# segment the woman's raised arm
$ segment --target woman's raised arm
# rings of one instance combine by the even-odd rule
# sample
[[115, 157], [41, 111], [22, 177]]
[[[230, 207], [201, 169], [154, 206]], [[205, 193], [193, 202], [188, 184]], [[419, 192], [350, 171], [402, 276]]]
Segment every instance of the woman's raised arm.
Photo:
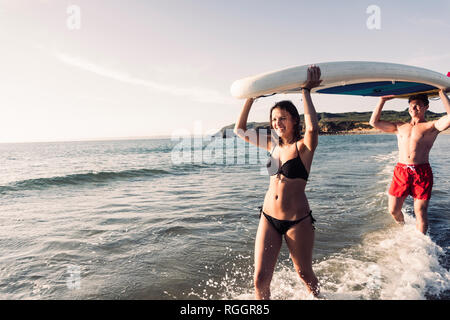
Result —
[[246, 101], [239, 115], [234, 128], [234, 133], [238, 136], [246, 141], [259, 147], [271, 151], [271, 136], [264, 133], [258, 133], [255, 129], [247, 130], [247, 122], [249, 113], [255, 99], [254, 98], [250, 98], [246, 100]]
[[318, 139], [319, 127], [318, 120], [315, 108], [311, 98], [310, 91], [313, 88], [319, 86], [321, 82], [320, 78], [321, 74], [320, 68], [312, 64], [308, 69], [307, 81], [302, 88], [304, 111], [305, 126], [304, 143], [310, 152], [314, 152], [318, 144]]

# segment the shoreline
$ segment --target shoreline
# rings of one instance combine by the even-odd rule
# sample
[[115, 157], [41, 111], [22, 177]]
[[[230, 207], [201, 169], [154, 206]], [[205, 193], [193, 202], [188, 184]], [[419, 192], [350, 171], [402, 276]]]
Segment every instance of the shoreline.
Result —
[[377, 130], [351, 130], [351, 131], [331, 132], [323, 132], [319, 133], [319, 137], [321, 135], [365, 135], [379, 135], [390, 134], [392, 133], [388, 133]]
[[[334, 132], [321, 132], [320, 131], [319, 136], [343, 135], [394, 135], [396, 134], [392, 133], [383, 132], [379, 130], [375, 129], [363, 129], [359, 130], [342, 131]], [[440, 133], [442, 135], [450, 135], [450, 129], [448, 129]], [[228, 136], [224, 137], [222, 136], [218, 136], [221, 138], [226, 139], [236, 137], [234, 136]], [[218, 137], [214, 135], [210, 137]]]
[[[343, 131], [339, 132], [325, 133], [319, 133], [319, 135], [347, 135], [345, 134], [352, 135], [367, 135], [386, 134], [394, 134], [392, 133], [388, 133], [375, 129], [359, 129], [361, 130], [356, 129], [358, 130]], [[441, 132], [440, 133], [440, 134], [449, 135], [450, 133], [450, 128], [446, 130]]]

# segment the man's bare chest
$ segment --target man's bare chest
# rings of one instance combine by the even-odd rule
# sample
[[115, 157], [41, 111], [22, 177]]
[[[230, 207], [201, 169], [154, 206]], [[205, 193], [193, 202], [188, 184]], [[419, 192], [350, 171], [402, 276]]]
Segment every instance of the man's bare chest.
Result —
[[433, 143], [436, 137], [432, 128], [429, 123], [422, 123], [414, 125], [408, 124], [403, 125], [398, 128], [398, 138], [400, 142], [411, 144], [424, 144]]

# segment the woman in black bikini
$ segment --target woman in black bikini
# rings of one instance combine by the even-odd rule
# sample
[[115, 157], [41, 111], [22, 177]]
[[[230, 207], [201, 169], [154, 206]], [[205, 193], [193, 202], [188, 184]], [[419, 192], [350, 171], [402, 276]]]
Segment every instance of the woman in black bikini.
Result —
[[282, 243], [282, 237], [284, 236], [293, 262], [297, 272], [306, 285], [309, 291], [316, 296], [320, 293], [318, 281], [312, 269], [312, 255], [314, 239], [314, 220], [305, 193], [305, 189], [313, 158], [314, 152], [318, 143], [318, 124], [316, 112], [310, 96], [310, 89], [318, 86], [321, 82], [320, 77], [321, 73], [319, 67], [313, 65], [308, 68], [308, 76], [307, 81], [302, 87], [303, 100], [304, 104], [305, 128], [304, 138], [300, 138], [300, 118], [296, 107], [289, 101], [280, 101], [270, 109], [270, 125], [278, 137], [278, 142], [270, 136], [245, 134], [248, 115], [254, 99], [250, 98], [246, 102], [235, 125], [235, 133], [246, 141], [268, 150], [271, 154], [268, 164], [268, 171], [270, 175], [270, 185], [265, 197], [255, 242], [255, 267], [254, 284], [257, 299], [270, 299], [270, 284]]

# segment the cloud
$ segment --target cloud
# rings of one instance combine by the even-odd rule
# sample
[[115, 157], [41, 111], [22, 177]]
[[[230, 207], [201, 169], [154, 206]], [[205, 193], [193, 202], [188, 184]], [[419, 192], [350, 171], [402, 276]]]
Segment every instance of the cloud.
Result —
[[135, 77], [127, 73], [102, 66], [96, 63], [61, 52], [53, 52], [52, 55], [58, 60], [64, 64], [84, 70], [94, 74], [128, 84], [146, 87], [152, 90], [176, 96], [182, 96], [187, 97], [197, 102], [220, 104], [234, 104], [236, 101], [230, 97], [225, 96], [214, 90], [201, 87], [180, 87], [165, 83], [160, 83]]

